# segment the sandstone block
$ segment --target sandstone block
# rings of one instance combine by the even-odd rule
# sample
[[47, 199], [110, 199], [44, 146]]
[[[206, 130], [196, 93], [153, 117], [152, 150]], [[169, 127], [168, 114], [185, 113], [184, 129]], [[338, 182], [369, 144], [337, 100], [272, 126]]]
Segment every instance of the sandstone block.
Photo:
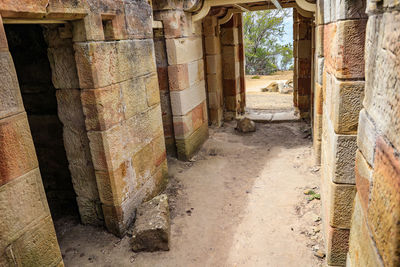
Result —
[[202, 43], [202, 39], [198, 37], [187, 37], [189, 38], [167, 39], [166, 44], [168, 57], [168, 61], [170, 65], [189, 63], [190, 62], [201, 59], [203, 56]]
[[336, 11], [336, 17], [335, 15], [336, 20], [355, 19], [367, 18], [366, 9], [366, 2], [361, 0], [355, 0], [337, 1], [338, 0], [334, 1], [336, 4], [335, 13]]
[[56, 266], [62, 259], [61, 253], [58, 244], [52, 219], [48, 216], [40, 221], [30, 229], [21, 235], [11, 246], [11, 250], [15, 260], [20, 266]]
[[222, 75], [221, 73], [217, 73], [215, 74], [207, 74], [207, 88], [208, 92], [222, 92], [223, 88], [222, 81]]
[[348, 250], [348, 245], [350, 230], [346, 229], [342, 229], [334, 228], [328, 225], [327, 232], [327, 241], [326, 239], [327, 247], [326, 245], [327, 250], [326, 257], [328, 265], [333, 265], [342, 266], [346, 263], [346, 259]]
[[135, 222], [134, 228], [132, 231], [132, 248], [135, 252], [142, 251], [148, 251], [169, 250], [170, 226], [168, 198], [165, 194], [156, 197], [149, 201], [142, 204], [137, 211], [137, 218]]
[[9, 52], [0, 52], [0, 81], [1, 79], [0, 88], [0, 118], [6, 117], [18, 113], [23, 112], [24, 108], [21, 95], [18, 81], [17, 76], [12, 58]]
[[170, 95], [171, 97], [171, 101], [172, 111], [175, 116], [180, 115], [184, 115], [190, 111], [206, 99], [205, 84], [204, 80], [183, 91], [171, 91]]
[[99, 197], [91, 154], [90, 153], [89, 142], [86, 131], [71, 130], [71, 129], [65, 126], [63, 131], [64, 141], [64, 145], [66, 152], [68, 160], [69, 165], [69, 169], [71, 173], [72, 182], [74, 187], [75, 193], [79, 196], [88, 198], [93, 199], [98, 199]]
[[195, 131], [189, 136], [183, 139], [180, 139], [176, 138], [176, 142], [178, 157], [178, 159], [183, 160], [189, 160], [201, 147], [203, 143], [207, 140], [208, 136], [208, 123], [203, 123], [203, 125]]
[[181, 9], [182, 10], [171, 10], [160, 12], [155, 12], [155, 20], [159, 20], [163, 22], [164, 28], [164, 33], [166, 38], [170, 38], [185, 37], [193, 35], [192, 30], [192, 22], [190, 14], [185, 12]]
[[58, 116], [60, 120], [64, 126], [68, 126], [70, 128], [81, 130], [85, 129], [85, 117], [83, 111], [82, 103], [81, 98], [81, 89], [62, 89], [56, 91], [57, 104], [58, 112]]
[[152, 75], [148, 75], [148, 76], [136, 78], [129, 80], [123, 82], [119, 84], [122, 95], [122, 99], [123, 101], [122, 105], [124, 114], [126, 119], [131, 118], [137, 114], [145, 111], [149, 104], [155, 105], [157, 101], [157, 97], [154, 91], [158, 88], [158, 84], [154, 84], [155, 77]]
[[370, 188], [372, 185], [373, 179], [372, 181], [373, 169], [368, 163], [360, 151], [359, 150], [357, 151], [355, 168], [356, 184], [358, 196], [360, 200], [365, 213], [367, 212], [369, 203], [370, 192]]
[[52, 73], [52, 81], [55, 88], [61, 89], [68, 88], [70, 89], [75, 88], [79, 88], [79, 81], [77, 73], [76, 64], [74, 56], [74, 52], [72, 48], [72, 43], [70, 47], [48, 48], [48, 55], [51, 67]]
[[240, 61], [239, 56], [239, 46], [235, 45], [237, 46], [223, 46], [222, 49], [222, 63], [225, 64], [234, 64], [234, 62], [238, 62]]
[[131, 1], [129, 2], [124, 2], [125, 16], [126, 25], [127, 33], [130, 38], [140, 39], [138, 38], [152, 38], [153, 34], [152, 27], [153, 13], [151, 7], [147, 1]]
[[173, 119], [174, 133], [176, 138], [185, 138], [193, 132], [193, 127], [192, 112], [188, 112], [186, 115], [182, 116], [174, 116]]
[[208, 55], [207, 57], [206, 55], [207, 73], [208, 74], [217, 74], [222, 72], [222, 66], [221, 55]]
[[107, 87], [99, 89], [86, 90], [82, 90], [81, 96], [83, 108], [85, 114], [86, 120], [86, 129], [89, 131], [95, 130], [96, 131], [103, 131], [108, 129], [124, 120], [124, 114], [123, 103], [121, 97], [121, 90], [119, 85], [112, 85]]
[[195, 61], [188, 64], [188, 69], [189, 85], [191, 86], [198, 82], [203, 81], [204, 79], [204, 62], [202, 58], [201, 60]]
[[358, 122], [358, 117], [359, 113], [362, 108], [362, 102], [364, 94], [364, 81], [358, 81], [344, 82], [334, 79], [334, 85], [331, 102], [333, 101], [332, 105], [331, 118], [333, 122], [334, 128], [336, 133], [347, 134], [354, 134], [357, 132]]
[[168, 66], [168, 73], [169, 87], [171, 91], [174, 90], [178, 90], [176, 91], [183, 90], [189, 88], [189, 75], [188, 64], [181, 64], [179, 65], [174, 65]]
[[398, 60], [399, 55], [398, 42], [398, 38], [400, 38], [400, 31], [398, 31], [400, 24], [400, 12], [387, 12], [381, 16], [372, 16], [368, 23], [368, 35], [366, 53], [366, 69], [366, 86], [364, 104], [365, 108], [376, 127], [377, 131], [386, 136], [396, 149], [400, 147], [400, 135], [398, 134], [400, 130], [399, 115], [400, 109], [399, 100], [400, 84], [397, 83], [397, 73], [400, 63]]
[[369, 165], [374, 166], [375, 145], [377, 136], [377, 131], [373, 122], [364, 108], [360, 113], [359, 118], [359, 125], [358, 130], [357, 145], [359, 149], [362, 153], [367, 161]]
[[8, 233], [0, 238], [0, 250], [4, 251], [5, 247], [15, 240], [14, 239], [22, 234], [27, 226], [44, 218], [50, 215], [48, 206], [41, 179], [40, 173], [38, 167], [20, 177], [0, 187], [0, 211], [2, 215], [0, 219], [0, 228], [3, 233]]
[[239, 33], [238, 28], [221, 28], [220, 39], [221, 37], [221, 44], [226, 45], [237, 45], [239, 42]]
[[351, 223], [351, 217], [353, 209], [353, 205], [354, 197], [356, 193], [356, 187], [353, 185], [348, 185], [331, 183], [330, 186], [329, 196], [330, 194], [329, 210], [330, 226], [341, 229], [350, 229]]
[[[157, 76], [156, 74], [152, 74], [150, 75], [145, 77], [144, 80], [146, 90], [146, 94], [147, 104], [150, 108], [152, 106], [160, 103], [160, 94]], [[131, 105], [133, 104], [132, 102]]]
[[0, 158], [0, 185], [5, 184], [14, 179], [38, 167], [38, 163], [34, 146], [27, 118], [25, 112], [17, 115], [0, 120], [0, 145], [1, 149]]
[[211, 55], [220, 54], [221, 52], [221, 45], [220, 40], [218, 37], [214, 36], [205, 36], [204, 41], [205, 39], [205, 50], [207, 55]]
[[365, 37], [366, 19], [360, 20], [349, 20], [337, 22], [335, 26], [332, 26], [332, 30], [325, 31], [325, 37], [329, 43], [325, 45], [325, 55], [329, 68], [333, 69], [337, 78], [345, 79], [346, 78], [360, 79], [364, 78], [364, 53]]
[[73, 42], [96, 41], [101, 41], [105, 39], [104, 35], [102, 19], [101, 14], [90, 13], [82, 20], [78, 20], [73, 22], [74, 26], [73, 27]]
[[226, 65], [224, 64], [223, 72], [223, 76], [225, 80], [230, 79], [232, 80], [237, 79], [240, 77], [240, 62], [237, 62]]
[[103, 214], [100, 201], [99, 199], [94, 199], [96, 200], [86, 198], [84, 197], [79, 197], [79, 195], [76, 199], [78, 207], [81, 220], [83, 224], [93, 225], [97, 225], [102, 226], [104, 223], [103, 218]]
[[379, 256], [376, 252], [376, 249], [371, 235], [370, 234], [366, 221], [366, 214], [362, 207], [361, 199], [358, 193], [355, 198], [355, 205], [352, 219], [352, 223], [350, 235], [349, 248], [349, 255], [348, 259], [350, 266], [380, 267], [384, 266], [379, 258]]
[[323, 147], [324, 152], [326, 155], [324, 164], [328, 165], [328, 172], [324, 174], [329, 179], [336, 183], [355, 184], [354, 168], [355, 162], [355, 158], [357, 147], [356, 140], [357, 136], [353, 135], [340, 135], [336, 134], [330, 121], [327, 116], [325, 111], [323, 117], [323, 138], [324, 142]]
[[154, 56], [153, 40], [124, 40], [116, 42], [101, 42], [79, 43], [75, 43], [74, 47], [80, 86], [83, 89], [90, 89], [106, 87], [112, 84], [124, 81], [156, 71]]
[[324, 26], [322, 25], [317, 25], [315, 29], [315, 55], [318, 57], [323, 57], [324, 55]]
[[400, 263], [400, 179], [400, 162], [391, 145], [386, 143], [382, 138], [378, 138], [375, 159], [373, 179], [373, 184], [368, 211], [368, 222], [377, 247], [385, 266], [398, 266]]
[[8, 44], [5, 32], [1, 15], [0, 16], [0, 51], [8, 51]]

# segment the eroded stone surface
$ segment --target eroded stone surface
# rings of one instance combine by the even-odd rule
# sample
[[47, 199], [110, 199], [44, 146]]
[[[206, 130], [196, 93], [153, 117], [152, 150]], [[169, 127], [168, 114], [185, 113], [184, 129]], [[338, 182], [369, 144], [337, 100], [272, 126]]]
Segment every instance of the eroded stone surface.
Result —
[[135, 223], [131, 233], [132, 235], [132, 240], [131, 242], [133, 251], [137, 252], [140, 251], [147, 251], [151, 252], [161, 250], [169, 250], [170, 226], [168, 199], [167, 195], [162, 194], [143, 204], [137, 209]]

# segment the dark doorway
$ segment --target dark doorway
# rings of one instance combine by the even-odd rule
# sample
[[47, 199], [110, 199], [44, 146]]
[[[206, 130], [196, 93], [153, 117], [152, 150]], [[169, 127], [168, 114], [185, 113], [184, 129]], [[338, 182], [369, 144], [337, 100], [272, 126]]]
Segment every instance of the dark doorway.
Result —
[[63, 127], [57, 115], [57, 107], [56, 90], [52, 82], [52, 76], [47, 51], [48, 46], [43, 35], [43, 29], [41, 25], [5, 25], [5, 28], [9, 46], [14, 62], [25, 108], [28, 118], [32, 135], [38, 158], [40, 170], [51, 213], [54, 220], [67, 216], [79, 216], [76, 200], [76, 195], [74, 191], [63, 141]]

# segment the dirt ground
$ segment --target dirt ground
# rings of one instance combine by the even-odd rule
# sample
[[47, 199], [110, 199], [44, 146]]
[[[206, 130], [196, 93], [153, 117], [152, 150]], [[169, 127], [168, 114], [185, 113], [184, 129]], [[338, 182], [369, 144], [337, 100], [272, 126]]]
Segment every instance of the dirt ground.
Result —
[[171, 229], [170, 252], [134, 253], [130, 249], [128, 236], [121, 240], [99, 228], [81, 225], [73, 219], [56, 222], [58, 236], [66, 266], [233, 266], [320, 266], [323, 262], [314, 255], [314, 250], [323, 248], [320, 230], [320, 200], [308, 201], [303, 191], [312, 187], [319, 192], [319, 169], [312, 166], [311, 153], [311, 141], [308, 136], [305, 123], [297, 122], [270, 124], [257, 124], [257, 132], [249, 134], [239, 134], [234, 130], [235, 122], [226, 123], [222, 128], [210, 130], [210, 138], [191, 162], [182, 162], [169, 158], [170, 181], [168, 191], [171, 214]]
[[285, 82], [290, 79], [293, 79], [293, 71], [283, 71], [282, 72], [278, 72], [271, 75], [259, 76], [259, 79], [253, 79], [254, 75], [246, 75], [246, 107], [250, 109], [260, 109], [279, 112], [280, 111], [293, 110], [293, 94], [283, 94], [271, 92], [261, 92], [262, 88], [266, 88], [270, 83], [275, 82]]

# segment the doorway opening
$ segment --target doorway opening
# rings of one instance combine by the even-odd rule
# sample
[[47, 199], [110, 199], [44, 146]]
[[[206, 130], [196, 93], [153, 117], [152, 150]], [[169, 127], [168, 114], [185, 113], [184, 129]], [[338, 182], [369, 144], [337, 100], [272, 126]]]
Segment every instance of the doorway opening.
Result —
[[60, 120], [57, 113], [57, 106], [56, 89], [53, 84], [52, 79], [52, 74], [47, 50], [48, 46], [44, 38], [42, 26], [37, 24], [17, 24], [13, 25], [5, 25], [5, 29], [9, 47], [17, 73], [19, 84], [35, 147], [42, 179], [51, 213], [54, 221], [69, 216], [79, 218], [79, 213], [75, 193], [71, 179], [71, 174], [63, 140], [63, 125]]
[[245, 58], [246, 108], [246, 112], [249, 117], [256, 120], [278, 121], [287, 120], [294, 120], [298, 119], [298, 113], [295, 108], [294, 101], [294, 84], [293, 80], [295, 62], [293, 50], [293, 8], [286, 8], [281, 10], [276, 9], [259, 11], [247, 12], [243, 13], [243, 27]]

